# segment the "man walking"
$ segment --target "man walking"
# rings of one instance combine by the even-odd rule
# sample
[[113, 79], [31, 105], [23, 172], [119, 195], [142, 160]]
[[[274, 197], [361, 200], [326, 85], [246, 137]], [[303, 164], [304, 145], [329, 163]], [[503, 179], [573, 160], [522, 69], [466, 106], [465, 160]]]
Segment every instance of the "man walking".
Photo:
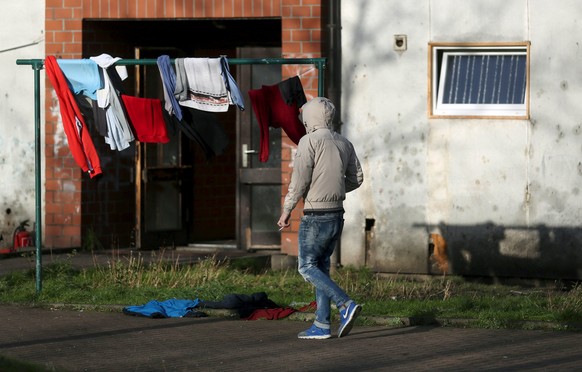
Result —
[[300, 339], [326, 339], [331, 337], [331, 300], [335, 303], [340, 313], [340, 325], [338, 331], [338, 338], [348, 335], [362, 307], [354, 302], [330, 277], [330, 258], [342, 234], [345, 194], [359, 187], [363, 181], [363, 173], [355, 151], [351, 142], [333, 130], [332, 124], [336, 108], [328, 98], [316, 97], [302, 106], [300, 118], [306, 128], [306, 134], [299, 141], [291, 180], [285, 200], [281, 217], [277, 223], [281, 228], [288, 227], [291, 213], [302, 196], [304, 200], [304, 215], [301, 219], [298, 238], [299, 252], [298, 262], [300, 275], [315, 286], [317, 308], [313, 325], [308, 329], [298, 334]]

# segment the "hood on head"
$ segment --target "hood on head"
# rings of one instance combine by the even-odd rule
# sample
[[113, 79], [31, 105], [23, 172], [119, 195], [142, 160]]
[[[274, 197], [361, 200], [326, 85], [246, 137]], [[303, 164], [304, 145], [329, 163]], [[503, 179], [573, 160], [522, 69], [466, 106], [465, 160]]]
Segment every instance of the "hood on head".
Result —
[[332, 129], [332, 125], [335, 112], [335, 107], [331, 101], [324, 97], [316, 97], [303, 105], [301, 109], [301, 122], [305, 125], [307, 133], [308, 133], [316, 129], [325, 128]]

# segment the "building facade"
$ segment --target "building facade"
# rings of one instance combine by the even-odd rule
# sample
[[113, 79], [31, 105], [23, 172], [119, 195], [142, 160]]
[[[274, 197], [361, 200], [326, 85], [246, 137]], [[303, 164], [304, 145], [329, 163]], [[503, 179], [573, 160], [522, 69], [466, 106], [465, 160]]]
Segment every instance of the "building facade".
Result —
[[[44, 50], [39, 54], [76, 59], [106, 53], [126, 59], [150, 59], [162, 54], [178, 57], [283, 58], [326, 58], [325, 91], [338, 104], [338, 129], [354, 143], [364, 167], [365, 184], [346, 198], [346, 226], [337, 258], [342, 265], [367, 266], [379, 272], [492, 276], [579, 279], [582, 275], [582, 233], [579, 227], [582, 201], [580, 193], [581, 165], [578, 72], [580, 26], [576, 19], [582, 6], [573, 0], [561, 0], [550, 10], [542, 0], [468, 2], [460, 0], [429, 0], [410, 2], [391, 0], [334, 0], [112, 1], [81, 0], [45, 3]], [[201, 245], [211, 242], [238, 249], [273, 250], [296, 256], [299, 213], [295, 212], [291, 229], [279, 234], [275, 225], [290, 176], [295, 145], [281, 130], [270, 130], [273, 153], [268, 163], [257, 162], [251, 129], [257, 126], [249, 103], [244, 113], [231, 110], [219, 120], [230, 140], [224, 153], [210, 160], [190, 141], [178, 140], [172, 148], [135, 145], [127, 151], [114, 152], [100, 145], [104, 176], [95, 181], [82, 174], [69, 154], [52, 86], [44, 88], [43, 210], [45, 247], [70, 247], [99, 245], [103, 247]], [[308, 99], [316, 95], [319, 72], [313, 65], [236, 66], [231, 68], [245, 92], [299, 75]], [[150, 68], [132, 66], [127, 84], [131, 95], [160, 95]], [[5, 206], [19, 200], [8, 190], [2, 199]], [[0, 166], [17, 167], [14, 158]], [[33, 208], [25, 207], [20, 215], [27, 216]], [[29, 185], [25, 204], [32, 203]], [[437, 265], [442, 258], [448, 267]]]

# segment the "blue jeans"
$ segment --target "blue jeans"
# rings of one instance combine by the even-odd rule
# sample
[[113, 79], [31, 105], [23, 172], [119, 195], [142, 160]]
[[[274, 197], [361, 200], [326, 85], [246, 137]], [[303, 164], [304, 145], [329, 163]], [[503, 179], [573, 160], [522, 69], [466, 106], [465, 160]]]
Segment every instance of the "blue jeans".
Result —
[[342, 211], [324, 214], [312, 215], [306, 215], [301, 218], [298, 237], [299, 254], [298, 261], [298, 269], [303, 278], [315, 286], [317, 308], [314, 324], [320, 328], [329, 329], [331, 324], [330, 317], [332, 300], [338, 308], [351, 299], [330, 277], [330, 258], [341, 235], [344, 223]]

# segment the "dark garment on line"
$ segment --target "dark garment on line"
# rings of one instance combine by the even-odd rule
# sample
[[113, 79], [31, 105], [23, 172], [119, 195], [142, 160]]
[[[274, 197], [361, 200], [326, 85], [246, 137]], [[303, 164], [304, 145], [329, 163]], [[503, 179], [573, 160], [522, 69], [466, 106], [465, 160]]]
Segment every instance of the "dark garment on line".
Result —
[[293, 77], [283, 81], [278, 84], [282, 97], [286, 104], [290, 105], [294, 102], [296, 103], [298, 108], [301, 108], [307, 101], [300, 79], [297, 75]]
[[119, 75], [119, 74], [115, 66], [116, 65], [112, 65], [108, 67], [107, 66], [106, 70], [110, 80], [111, 85], [113, 86], [118, 94], [125, 94], [125, 92], [123, 86], [123, 81]]
[[229, 143], [229, 139], [218, 118], [216, 113], [199, 110], [188, 107], [183, 107], [183, 118], [180, 128], [191, 136], [188, 136], [199, 144], [203, 150], [208, 161], [218, 155], [223, 154]]

